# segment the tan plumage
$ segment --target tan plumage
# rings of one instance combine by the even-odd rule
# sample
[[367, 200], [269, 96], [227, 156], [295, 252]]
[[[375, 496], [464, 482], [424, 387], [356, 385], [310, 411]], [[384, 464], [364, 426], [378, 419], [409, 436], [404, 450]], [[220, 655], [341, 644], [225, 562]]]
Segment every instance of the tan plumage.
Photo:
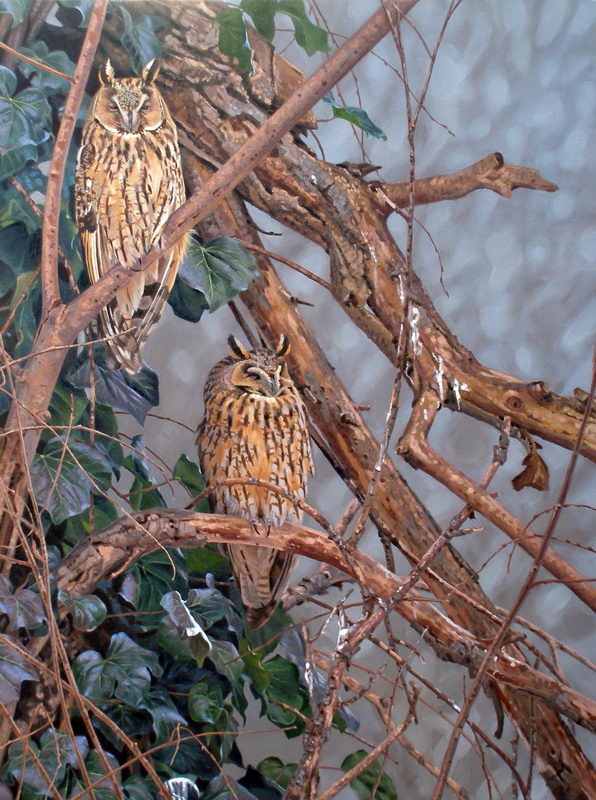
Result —
[[[94, 97], [84, 129], [77, 164], [75, 187], [76, 216], [90, 282], [95, 282], [116, 264], [131, 267], [159, 241], [169, 216], [186, 200], [176, 128], [163, 98], [154, 84], [159, 70], [154, 60], [146, 65], [140, 77], [116, 78], [109, 60], [100, 71], [100, 88]], [[187, 245], [187, 238], [183, 238], [154, 264], [134, 278], [99, 315], [99, 332], [102, 337], [111, 337], [108, 346], [116, 365], [133, 374], [142, 367], [141, 349], [159, 318], [175, 279]]]
[[[212, 510], [251, 519], [264, 536], [268, 525], [282, 526], [285, 521], [300, 522], [303, 512], [291, 501], [266, 488], [245, 484], [218, 486], [217, 482], [227, 478], [257, 479], [271, 483], [298, 498], [304, 499], [308, 476], [312, 471], [312, 456], [304, 406], [283, 359], [289, 350], [289, 340], [283, 335], [275, 352], [261, 347], [250, 352], [234, 337], [229, 338], [229, 356], [215, 365], [208, 376], [204, 392], [205, 416], [199, 428], [198, 443], [202, 470], [209, 483], [215, 487], [212, 497]], [[292, 555], [270, 548], [234, 545], [223, 548], [231, 563], [244, 603], [248, 608], [248, 625], [253, 628], [259, 627], [269, 618], [286, 586], [288, 575], [294, 559]]]

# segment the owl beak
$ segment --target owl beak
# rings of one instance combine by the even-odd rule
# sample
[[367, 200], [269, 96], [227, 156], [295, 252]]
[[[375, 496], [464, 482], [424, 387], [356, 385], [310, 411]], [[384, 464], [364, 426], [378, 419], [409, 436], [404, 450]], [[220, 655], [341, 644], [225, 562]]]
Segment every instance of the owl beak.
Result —
[[128, 131], [132, 133], [137, 133], [139, 128], [139, 119], [138, 115], [135, 110], [130, 110], [126, 115], [126, 126]]
[[280, 387], [279, 382], [276, 377], [260, 371], [259, 380], [263, 393], [271, 397], [276, 397]]
[[279, 390], [279, 383], [276, 378], [263, 373], [263, 374], [259, 376], [259, 379], [263, 392], [267, 395], [274, 398]]

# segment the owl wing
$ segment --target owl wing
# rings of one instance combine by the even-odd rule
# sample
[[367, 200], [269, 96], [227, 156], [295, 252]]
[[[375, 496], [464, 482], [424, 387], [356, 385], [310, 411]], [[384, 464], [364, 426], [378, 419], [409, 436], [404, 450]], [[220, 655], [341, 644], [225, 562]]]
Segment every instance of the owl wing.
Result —
[[[76, 214], [85, 262], [90, 282], [95, 283], [108, 271], [111, 265], [106, 246], [105, 230], [99, 223], [99, 199], [106, 189], [107, 173], [99, 164], [99, 151], [92, 139], [95, 132], [92, 126], [87, 132], [88, 140], [83, 142], [78, 154], [75, 181], [75, 198]], [[117, 361], [124, 362], [122, 351], [129, 351], [130, 347], [126, 348], [123, 337], [118, 335], [122, 332], [122, 320], [116, 303], [112, 301], [106, 308], [102, 309], [99, 315], [99, 325], [100, 335], [109, 339], [107, 346], [114, 354]], [[132, 371], [137, 372], [140, 365]], [[126, 363], [130, 363], [130, 359], [126, 359]]]

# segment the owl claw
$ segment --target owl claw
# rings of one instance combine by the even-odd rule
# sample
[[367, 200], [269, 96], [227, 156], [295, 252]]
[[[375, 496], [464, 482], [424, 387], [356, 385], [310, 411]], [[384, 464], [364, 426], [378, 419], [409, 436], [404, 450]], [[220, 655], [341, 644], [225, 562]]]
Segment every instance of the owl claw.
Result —
[[[264, 535], [267, 537], [269, 536], [270, 528], [269, 523], [266, 523], [266, 528], [264, 525], [264, 520], [260, 518], [253, 518], [251, 521], [256, 534], [260, 537]], [[265, 532], [262, 531], [265, 527]]]

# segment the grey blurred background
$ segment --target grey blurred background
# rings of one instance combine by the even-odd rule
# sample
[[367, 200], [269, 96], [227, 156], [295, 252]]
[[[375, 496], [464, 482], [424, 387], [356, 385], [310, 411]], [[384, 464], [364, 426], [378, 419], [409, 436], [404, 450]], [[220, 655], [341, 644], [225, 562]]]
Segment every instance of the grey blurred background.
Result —
[[[594, 70], [595, 3], [587, 0], [466, 0], [455, 13], [441, 46], [426, 103], [429, 112], [454, 135], [422, 113], [416, 135], [416, 170], [419, 177], [457, 170], [498, 149], [508, 162], [534, 167], [560, 187], [554, 195], [518, 189], [509, 201], [485, 190], [456, 201], [418, 208], [417, 215], [442, 253], [448, 297], [439, 285], [439, 263], [426, 232], [416, 229], [414, 266], [448, 325], [485, 365], [525, 380], [545, 379], [557, 393], [570, 394], [575, 386], [589, 388], [595, 321], [594, 141], [596, 90]], [[227, 334], [242, 335], [229, 310], [224, 307], [195, 325], [181, 321], [168, 309], [146, 350], [146, 360], [159, 373], [162, 404], [157, 410], [194, 429], [202, 416], [202, 390], [207, 371], [225, 354]], [[382, 433], [394, 370], [321, 288], [280, 264], [279, 274], [293, 294], [315, 304], [301, 309], [356, 402], [372, 405], [366, 417], [375, 433]], [[402, 86], [381, 58], [399, 68], [399, 59], [389, 36], [356, 68], [363, 107], [388, 136], [387, 142], [367, 138], [365, 144], [370, 162], [383, 165], [381, 178], [393, 182], [407, 179], [406, 121]], [[505, 545], [481, 571], [482, 586], [496, 604], [509, 607], [530, 563], [524, 553], [513, 553], [505, 536], [486, 525], [485, 532], [457, 539], [456, 545], [475, 568]], [[567, 590], [547, 584], [533, 591], [522, 610], [524, 616], [593, 658], [593, 620]], [[442, 410], [432, 432], [431, 443], [472, 478], [479, 479], [490, 460], [497, 431], [463, 416]], [[555, 502], [570, 453], [544, 442], [542, 454], [551, 472], [551, 491], [512, 491], [509, 480], [520, 471], [525, 450], [513, 440], [508, 460], [493, 484], [510, 510], [525, 522]], [[264, 230], [283, 232], [283, 237], [264, 237], [264, 245], [327, 277], [326, 254], [257, 211], [254, 218]], [[172, 467], [181, 451], [196, 460], [194, 434], [175, 423], [149, 417], [144, 429], [146, 444]], [[462, 504], [436, 483], [395, 457], [397, 466], [443, 528]], [[309, 500], [334, 521], [351, 497], [319, 453]], [[390, 753], [400, 763], [387, 765], [402, 799], [429, 798], [435, 782], [396, 745]], [[376, 0], [318, 0], [333, 33], [348, 36], [378, 7]], [[346, 121], [322, 123], [317, 133], [328, 161], [362, 161], [360, 147]], [[422, 706], [418, 724], [407, 731], [416, 746], [439, 765], [450, 728]], [[274, 734], [239, 737], [241, 749], [250, 763], [274, 752], [289, 762], [298, 758], [302, 742]], [[415, 657], [411, 663], [458, 703], [467, 678], [462, 669], [441, 664], [422, 646], [425, 662]], [[469, 744], [461, 739], [451, 775], [470, 789], [472, 798], [488, 798], [484, 776]], [[558, 538], [590, 545], [594, 514], [585, 509], [565, 509], [557, 529]], [[421, 0], [410, 17], [432, 48], [448, 4], [444, 0]], [[405, 28], [410, 86], [418, 94], [429, 60], [413, 32]], [[594, 480], [590, 465], [581, 458], [567, 502], [594, 504]], [[360, 735], [375, 743], [384, 735], [376, 718], [363, 700], [351, 709], [361, 719]], [[348, 738], [335, 736], [324, 754], [323, 764], [337, 766], [343, 757], [362, 745]], [[594, 574], [593, 554], [558, 542], [554, 547], [585, 574]], [[562, 664], [573, 686], [587, 693], [593, 686], [593, 674], [564, 656]], [[491, 731], [497, 726], [493, 708], [483, 696], [475, 704], [472, 717]], [[320, 62], [291, 45], [286, 55], [310, 75]], [[504, 797], [512, 796], [507, 767], [488, 756]], [[409, 416], [411, 393], [404, 387], [395, 438]], [[362, 648], [357, 660], [374, 668], [385, 661], [376, 650]], [[362, 543], [367, 552], [382, 559], [381, 549], [372, 529]], [[341, 87], [348, 104], [359, 105], [352, 79], [346, 78]], [[405, 224], [394, 217], [390, 227], [400, 245], [405, 246]], [[332, 650], [337, 628], [331, 621], [320, 641]], [[539, 777], [534, 778], [532, 799], [550, 796]], [[399, 618], [394, 625], [395, 635], [417, 640]], [[334, 770], [323, 770], [322, 788], [339, 776]], [[320, 120], [330, 117], [329, 107], [321, 103], [314, 110]], [[512, 730], [507, 724], [501, 744], [508, 751]], [[396, 720], [404, 713], [403, 695], [397, 695]], [[543, 515], [532, 527], [542, 532], [549, 515]], [[282, 31], [276, 41], [282, 49], [291, 37]], [[578, 728], [577, 736], [589, 753], [591, 744]], [[316, 566], [305, 561], [295, 579]], [[261, 730], [264, 724], [253, 715], [248, 725]], [[306, 143], [319, 154], [317, 143], [309, 136]], [[306, 616], [313, 610], [305, 606], [295, 612]], [[187, 502], [183, 494], [167, 503]], [[340, 797], [356, 797], [349, 788]]]

